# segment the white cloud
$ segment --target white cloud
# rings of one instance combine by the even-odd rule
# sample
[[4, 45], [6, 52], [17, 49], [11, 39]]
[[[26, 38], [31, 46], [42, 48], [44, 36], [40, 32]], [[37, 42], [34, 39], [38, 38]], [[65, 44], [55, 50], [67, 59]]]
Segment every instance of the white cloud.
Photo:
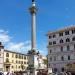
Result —
[[30, 41], [26, 41], [25, 44], [25, 48], [26, 50], [30, 50], [31, 48], [31, 42]]
[[3, 31], [5, 30], [0, 29], [0, 41], [4, 43], [5, 43], [9, 42], [11, 38], [8, 34], [8, 31]]
[[0, 29], [0, 33], [6, 32], [4, 30]]
[[[0, 30], [0, 42], [2, 42], [4, 44], [5, 48], [5, 49], [17, 52], [26, 53], [29, 51], [27, 50], [31, 50], [31, 41], [29, 40], [22, 42], [16, 43], [16, 41], [14, 42], [12, 42], [12, 37], [7, 33], [9, 32], [1, 29]], [[45, 50], [39, 49], [37, 51], [39, 50], [40, 54], [43, 54], [44, 56]]]
[[20, 42], [18, 43], [12, 42], [12, 37], [7, 33], [9, 32], [2, 29], [0, 29], [0, 42], [1, 42], [5, 45], [5, 49], [9, 50], [23, 53], [27, 53], [27, 51], [31, 49], [31, 42], [30, 41]]
[[[21, 52], [21, 53], [27, 53], [28, 50], [30, 50], [31, 47], [31, 45], [29, 44], [28, 43], [30, 43], [28, 42], [28, 43], [27, 42], [24, 43], [24, 42], [20, 42], [20, 43], [13, 43], [13, 42], [10, 42], [8, 43], [7, 48], [8, 50], [13, 50], [13, 51]], [[28, 45], [27, 45], [28, 44]]]
[[11, 50], [17, 50], [17, 51], [22, 49], [22, 48], [24, 45], [24, 43], [15, 43], [11, 42], [9, 43], [8, 44], [8, 49]]

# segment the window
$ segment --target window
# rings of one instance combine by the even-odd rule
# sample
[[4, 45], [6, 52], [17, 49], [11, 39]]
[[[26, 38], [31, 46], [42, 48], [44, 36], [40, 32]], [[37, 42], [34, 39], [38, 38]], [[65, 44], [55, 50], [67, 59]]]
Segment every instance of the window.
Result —
[[58, 36], [63, 36], [63, 32], [58, 34], [60, 35]]
[[9, 60], [10, 59], [6, 58], [6, 62], [9, 62]]
[[6, 57], [9, 57], [9, 53], [6, 53]]
[[23, 63], [26, 64], [26, 62]]
[[23, 56], [22, 54], [22, 58], [23, 60]]
[[17, 66], [16, 64], [16, 68], [17, 70]]
[[14, 54], [12, 54], [12, 57], [14, 57]]
[[69, 35], [69, 31], [67, 31], [66, 30], [65, 35]]
[[73, 31], [72, 29], [72, 34], [74, 34], [75, 32], [75, 28]]
[[18, 57], [17, 53], [15, 57], [18, 58]]
[[2, 42], [0, 42], [0, 45], [2, 45]]
[[19, 58], [22, 59], [22, 55], [20, 54], [19, 53]]
[[63, 51], [63, 47], [61, 47], [61, 53]]
[[12, 63], [14, 63], [14, 60], [12, 60]]
[[56, 44], [56, 41], [53, 41], [53, 44]]
[[21, 55], [19, 53], [19, 59], [21, 59]]
[[23, 64], [23, 61], [21, 61], [21, 64]]
[[63, 68], [61, 68], [62, 72], [64, 72], [66, 70]]
[[56, 61], [56, 56], [54, 56], [54, 61]]
[[19, 61], [19, 64], [21, 64], [21, 61]]
[[26, 59], [29, 59], [28, 55], [27, 57], [26, 55]]
[[75, 37], [74, 38], [73, 36], [72, 41], [75, 41]]
[[50, 61], [52, 61], [52, 57], [50, 57]]
[[57, 68], [54, 68], [54, 72], [57, 72]]
[[67, 49], [68, 52], [70, 50], [70, 46], [68, 44]]
[[50, 50], [50, 53], [52, 53], [52, 50]]
[[41, 63], [39, 63], [39, 67], [41, 67]]
[[68, 56], [68, 60], [70, 60], [70, 56]]
[[21, 66], [17, 67], [20, 68], [20, 67]]
[[70, 42], [70, 39], [68, 38], [67, 37], [66, 42]]
[[61, 60], [64, 61], [64, 57], [62, 55]]
[[28, 62], [27, 63], [28, 65]]
[[26, 59], [26, 56], [24, 56], [24, 59]]
[[50, 68], [50, 63], [48, 65]]
[[18, 63], [17, 59], [16, 62], [17, 63]]
[[75, 49], [75, 43], [74, 45], [74, 51]]
[[13, 69], [13, 66], [12, 67]]
[[53, 35], [53, 38], [57, 37], [55, 36], [57, 35]]
[[61, 38], [60, 43], [63, 43], [63, 40]]
[[52, 42], [49, 42], [49, 45], [52, 45]]
[[51, 39], [51, 36], [49, 36], [49, 39]]

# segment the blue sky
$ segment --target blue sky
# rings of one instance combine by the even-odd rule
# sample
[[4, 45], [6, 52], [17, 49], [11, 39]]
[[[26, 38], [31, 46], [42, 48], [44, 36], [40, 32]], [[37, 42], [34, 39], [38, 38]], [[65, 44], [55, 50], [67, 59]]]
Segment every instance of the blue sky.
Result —
[[[31, 48], [30, 47], [31, 41], [30, 43], [31, 37], [31, 16], [29, 12], [29, 8], [31, 5], [31, 0], [0, 0], [0, 42], [1, 40], [4, 44], [6, 49], [13, 50], [17, 49], [16, 50], [24, 53], [25, 51], [25, 54], [27, 50]], [[67, 26], [75, 25], [75, 0], [36, 0], [36, 5], [38, 9], [36, 17], [37, 27], [37, 49], [40, 50], [41, 53], [45, 55], [47, 54], [47, 40], [46, 33], [49, 31], [53, 31], [58, 29], [63, 28]]]

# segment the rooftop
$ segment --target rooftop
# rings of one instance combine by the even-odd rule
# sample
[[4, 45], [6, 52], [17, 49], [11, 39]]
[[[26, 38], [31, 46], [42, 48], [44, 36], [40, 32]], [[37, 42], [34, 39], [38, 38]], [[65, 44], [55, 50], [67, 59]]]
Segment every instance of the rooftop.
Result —
[[52, 32], [49, 31], [47, 34], [48, 35], [46, 36], [51, 35], [61, 32], [67, 31], [75, 29], [75, 26], [68, 26], [70, 27], [66, 27]]

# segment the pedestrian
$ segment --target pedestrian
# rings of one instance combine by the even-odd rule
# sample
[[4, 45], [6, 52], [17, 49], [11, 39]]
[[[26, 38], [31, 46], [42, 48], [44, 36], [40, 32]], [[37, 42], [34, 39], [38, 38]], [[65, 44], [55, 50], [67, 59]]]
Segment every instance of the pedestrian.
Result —
[[2, 75], [1, 71], [0, 74], [1, 75]]

